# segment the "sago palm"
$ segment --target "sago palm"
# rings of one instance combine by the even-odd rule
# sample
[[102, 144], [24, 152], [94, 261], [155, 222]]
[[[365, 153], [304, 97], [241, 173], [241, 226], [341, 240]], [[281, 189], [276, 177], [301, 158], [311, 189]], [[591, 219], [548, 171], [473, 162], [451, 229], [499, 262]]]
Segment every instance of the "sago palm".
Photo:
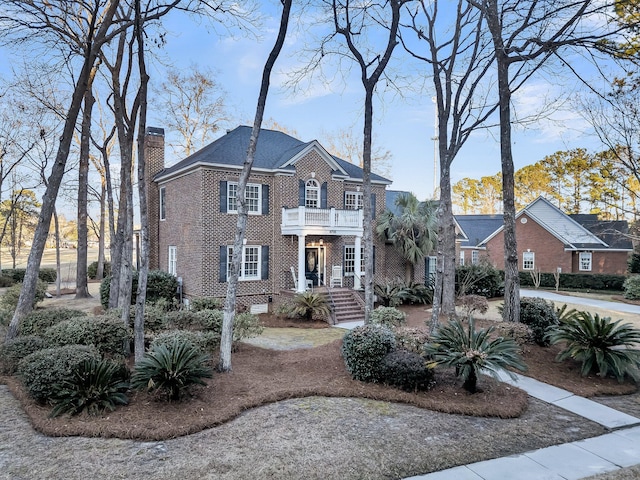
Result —
[[[525, 372], [526, 367], [519, 353], [519, 348], [516, 342], [512, 339], [500, 337], [491, 340], [490, 336], [494, 329], [493, 327], [476, 331], [474, 319], [470, 318], [467, 330], [459, 320], [455, 320], [444, 326], [433, 336], [431, 342], [425, 346], [425, 353], [432, 356], [436, 364], [455, 367], [456, 373], [464, 382], [463, 386], [467, 391], [474, 393], [478, 391], [477, 384], [480, 371], [485, 372], [497, 379], [499, 372], [506, 368], [514, 368]], [[508, 372], [510, 376], [515, 377], [512, 373]]]
[[579, 312], [575, 317], [564, 319], [554, 331], [548, 336], [551, 343], [567, 342], [565, 348], [558, 354], [557, 359], [562, 360], [571, 358], [581, 362], [581, 374], [585, 376], [596, 370], [601, 377], [605, 377], [611, 373], [622, 383], [626, 374], [637, 380], [640, 376], [638, 369], [640, 365], [640, 331], [629, 323], [624, 323], [620, 320], [613, 322], [610, 317], [601, 317], [597, 314], [593, 315], [588, 312]]
[[324, 295], [310, 292], [305, 292], [294, 295], [291, 312], [293, 316], [305, 318], [308, 322], [315, 318], [325, 319], [329, 317], [331, 311]]

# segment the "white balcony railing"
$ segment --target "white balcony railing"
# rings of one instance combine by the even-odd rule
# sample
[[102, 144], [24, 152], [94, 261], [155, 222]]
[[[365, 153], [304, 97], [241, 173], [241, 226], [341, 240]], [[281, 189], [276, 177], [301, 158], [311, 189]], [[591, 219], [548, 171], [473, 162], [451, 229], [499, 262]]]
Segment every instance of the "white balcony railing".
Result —
[[325, 209], [307, 208], [303, 206], [289, 209], [282, 208], [282, 229], [284, 233], [293, 229], [305, 229], [309, 228], [315, 231], [325, 231], [329, 234], [333, 233], [338, 234], [352, 233], [363, 228], [363, 214], [362, 210], [341, 210], [333, 208]]

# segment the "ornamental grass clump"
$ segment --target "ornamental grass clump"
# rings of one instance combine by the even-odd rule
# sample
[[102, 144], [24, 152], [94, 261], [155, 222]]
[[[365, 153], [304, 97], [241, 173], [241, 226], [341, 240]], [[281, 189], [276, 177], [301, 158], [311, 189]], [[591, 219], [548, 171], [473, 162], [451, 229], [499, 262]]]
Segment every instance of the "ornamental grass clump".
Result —
[[126, 393], [129, 387], [128, 379], [129, 373], [124, 364], [106, 360], [89, 359], [83, 361], [76, 366], [69, 378], [63, 379], [51, 400], [55, 405], [49, 416], [54, 417], [67, 413], [75, 415], [85, 411], [90, 415], [99, 415], [107, 411], [113, 411], [119, 405], [125, 405], [129, 402]]
[[212, 370], [209, 364], [209, 357], [202, 354], [198, 348], [187, 342], [182, 343], [175, 339], [170, 346], [160, 345], [145, 354], [144, 358], [136, 365], [131, 381], [132, 388], [138, 390], [144, 390], [151, 393], [157, 392], [171, 401], [181, 400], [194, 385], [207, 385], [203, 379], [212, 377]]
[[[477, 384], [480, 373], [488, 373], [498, 379], [498, 373], [507, 368], [514, 368], [525, 372], [526, 367], [519, 353], [519, 348], [515, 341], [511, 339], [500, 337], [490, 340], [490, 336], [493, 331], [493, 327], [476, 331], [474, 319], [470, 319], [467, 330], [459, 320], [455, 320], [444, 326], [433, 336], [431, 342], [425, 345], [425, 354], [432, 357], [437, 365], [455, 367], [457, 376], [464, 381], [463, 387], [472, 394], [478, 392]], [[512, 378], [515, 378], [514, 374], [506, 370]]]
[[557, 328], [547, 336], [552, 344], [565, 342], [567, 346], [557, 355], [557, 360], [573, 359], [581, 362], [581, 375], [585, 376], [595, 372], [602, 377], [613, 375], [621, 383], [627, 375], [637, 381], [640, 380], [640, 352], [638, 348], [640, 341], [640, 331], [629, 323], [624, 323], [620, 320], [613, 322], [610, 317], [601, 317], [597, 314], [593, 315], [588, 312], [580, 312], [577, 316], [563, 320]]

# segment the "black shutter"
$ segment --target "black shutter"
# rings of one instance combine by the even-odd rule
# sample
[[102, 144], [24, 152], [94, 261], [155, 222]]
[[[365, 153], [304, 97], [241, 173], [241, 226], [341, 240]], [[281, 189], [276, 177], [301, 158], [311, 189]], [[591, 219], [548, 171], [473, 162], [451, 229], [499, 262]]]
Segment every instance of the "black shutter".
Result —
[[304, 206], [305, 204], [305, 183], [303, 180], [299, 180], [299, 206]]
[[321, 186], [321, 190], [320, 194], [321, 200], [321, 206], [322, 210], [327, 208], [327, 182], [324, 182]]
[[375, 274], [375, 267], [376, 261], [375, 263], [376, 258], [375, 254], [376, 250], [376, 248], [377, 247], [373, 246], [373, 250], [372, 254], [373, 260], [373, 270], [372, 274], [376, 275]]
[[345, 210], [347, 206], [346, 202], [346, 198], [347, 192], [345, 192], [347, 191], [343, 192], [343, 207]]
[[223, 245], [224, 246], [220, 246], [219, 274], [219, 283], [223, 283], [227, 281], [227, 247]]
[[269, 185], [263, 183], [262, 188], [262, 215], [268, 215], [269, 213]]
[[220, 212], [222, 213], [226, 213], [227, 211], [227, 181], [220, 181]]
[[375, 219], [376, 217], [376, 194], [371, 194], [371, 205], [372, 219]]
[[262, 246], [261, 259], [261, 280], [268, 280], [269, 276], [269, 246], [267, 245]]
[[346, 257], [346, 246], [343, 246], [342, 259], [342, 276], [344, 277], [346, 273], [345, 267]]

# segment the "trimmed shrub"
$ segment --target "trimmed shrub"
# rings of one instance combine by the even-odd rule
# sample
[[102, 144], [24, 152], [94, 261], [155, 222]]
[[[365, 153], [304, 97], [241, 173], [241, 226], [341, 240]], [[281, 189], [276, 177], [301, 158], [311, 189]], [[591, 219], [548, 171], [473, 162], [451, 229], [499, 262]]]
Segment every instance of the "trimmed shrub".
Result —
[[489, 263], [481, 263], [471, 265], [457, 266], [455, 275], [456, 279], [456, 291], [458, 296], [471, 295], [479, 295], [488, 298], [500, 297], [504, 295], [504, 274]]
[[370, 322], [373, 324], [382, 325], [390, 328], [403, 326], [406, 322], [406, 314], [394, 307], [389, 307], [379, 306], [370, 313]]
[[19, 335], [43, 335], [48, 328], [62, 321], [78, 317], [85, 317], [88, 315], [84, 312], [79, 310], [63, 308], [58, 308], [54, 309], [45, 309], [35, 310], [26, 315], [21, 321], [19, 327]]
[[[575, 273], [560, 273], [559, 282], [559, 288], [567, 290], [599, 290], [622, 291], [624, 282], [627, 277], [623, 275], [597, 274]], [[540, 273], [540, 287], [545, 288], [555, 289], [555, 279], [553, 273]], [[530, 287], [534, 286], [530, 271], [519, 271], [520, 283], [522, 287]]]
[[10, 323], [12, 319], [14, 311], [13, 309], [10, 309], [0, 303], [0, 325], [3, 326], [8, 326]]
[[60, 387], [51, 400], [56, 405], [49, 416], [55, 417], [65, 413], [73, 415], [80, 413], [86, 410], [89, 415], [97, 415], [107, 411], [114, 411], [117, 405], [125, 405], [129, 402], [125, 393], [129, 389], [128, 372], [125, 365], [108, 360], [101, 360], [92, 359], [83, 361], [75, 367], [70, 378], [61, 380]]
[[0, 345], [0, 372], [7, 374], [14, 374], [20, 361], [25, 357], [39, 350], [46, 348], [46, 343], [41, 337], [30, 335], [17, 337], [6, 342]]
[[[496, 378], [503, 369], [514, 368], [523, 371], [527, 369], [519, 353], [519, 347], [513, 340], [501, 337], [490, 340], [490, 336], [493, 331], [493, 327], [476, 331], [474, 319], [470, 318], [467, 330], [459, 320], [453, 321], [441, 328], [432, 338], [432, 343], [425, 345], [425, 355], [433, 357], [437, 364], [455, 368], [457, 376], [463, 380], [465, 390], [475, 394], [478, 390], [477, 383], [480, 373], [488, 373]], [[515, 378], [513, 374], [506, 370], [512, 378]]]
[[395, 336], [396, 348], [400, 350], [405, 350], [419, 354], [422, 354], [424, 346], [429, 340], [429, 336], [428, 332], [422, 329], [411, 327], [401, 327], [394, 330]]
[[0, 274], [0, 288], [4, 288], [9, 287], [16, 283], [14, 279], [13, 278], [9, 276], [4, 274]]
[[[148, 274], [146, 296], [146, 302], [153, 303], [161, 299], [165, 299], [172, 303], [177, 296], [178, 283], [176, 277], [166, 272], [158, 270], [150, 270]], [[101, 303], [103, 308], [107, 309], [109, 300], [110, 291], [111, 275], [103, 279], [101, 283], [100, 290]], [[132, 271], [132, 286], [131, 305], [135, 304], [137, 296], [138, 278], [138, 271]]]
[[636, 348], [640, 341], [640, 330], [629, 323], [622, 323], [622, 319], [612, 323], [610, 316], [601, 318], [598, 314], [593, 315], [587, 312], [581, 312], [576, 316], [563, 321], [549, 336], [550, 343], [566, 342], [566, 346], [558, 355], [556, 360], [575, 359], [582, 363], [581, 374], [585, 376], [595, 371], [603, 378], [612, 373], [620, 383], [628, 374], [636, 381], [640, 379], [640, 351]]
[[42, 337], [52, 346], [75, 345], [92, 345], [103, 355], [119, 356], [123, 354], [123, 346], [131, 337], [129, 329], [118, 319], [111, 316], [98, 316], [94, 317], [78, 317], [63, 321], [47, 329]]
[[234, 319], [233, 332], [233, 343], [249, 338], [253, 338], [261, 335], [265, 328], [260, 323], [259, 316], [247, 312], [236, 314]]
[[52, 399], [60, 389], [64, 380], [70, 380], [76, 367], [85, 360], [100, 360], [100, 356], [97, 350], [93, 347], [82, 345], [67, 345], [62, 347], [50, 348], [37, 351], [25, 357], [19, 362], [17, 372], [30, 395], [38, 402], [45, 403]]
[[191, 300], [190, 305], [190, 309], [196, 312], [204, 310], [220, 310], [223, 305], [222, 300], [216, 297], [196, 297]]
[[[15, 283], [22, 283], [27, 269], [21, 268], [15, 269], [3, 269], [1, 275], [11, 277]], [[38, 274], [38, 278], [46, 283], [54, 283], [57, 277], [57, 273], [55, 268], [41, 268]]]
[[[90, 263], [87, 268], [87, 272], [88, 278], [92, 279], [96, 279], [98, 267], [98, 261], [93, 261], [95, 262]], [[110, 262], [103, 262], [103, 276], [106, 277], [111, 275], [111, 266]]]
[[[196, 312], [196, 318], [195, 325], [205, 330], [214, 332], [219, 335], [222, 331], [223, 315], [223, 311], [215, 309], [207, 309]], [[259, 334], [262, 333], [261, 329]]]
[[354, 379], [366, 382], [378, 382], [381, 378], [381, 373], [382, 361], [387, 354], [395, 348], [395, 337], [392, 331], [383, 326], [369, 324], [351, 330], [344, 335], [341, 351], [348, 371]]
[[175, 342], [189, 344], [197, 349], [202, 353], [212, 349], [219, 345], [220, 339], [220, 335], [213, 332], [198, 332], [187, 330], [171, 330], [173, 331], [163, 332], [155, 337], [150, 346], [150, 350], [156, 349], [160, 346], [164, 346], [168, 348]]
[[131, 381], [132, 388], [139, 390], [145, 390], [149, 392], [158, 392], [167, 397], [171, 401], [180, 400], [193, 385], [206, 385], [202, 378], [212, 378], [212, 371], [208, 364], [209, 358], [192, 345], [188, 343], [180, 343], [176, 340], [168, 347], [161, 345], [147, 353], [143, 359], [136, 365]]
[[[144, 314], [144, 325], [145, 331], [156, 332], [162, 331], [167, 328], [167, 312], [161, 307], [159, 307], [154, 304], [145, 305]], [[130, 328], [134, 328], [135, 314], [135, 308], [133, 305], [130, 309]]]
[[624, 298], [631, 299], [635, 300], [640, 299], [640, 275], [635, 275], [628, 277], [625, 281], [623, 285], [624, 293]]
[[535, 343], [533, 332], [529, 326], [518, 322], [498, 322], [493, 326], [497, 336], [513, 339], [519, 346]]
[[428, 367], [423, 357], [416, 353], [403, 350], [395, 350], [390, 352], [382, 359], [381, 368], [381, 380], [388, 385], [400, 388], [406, 391], [412, 391], [427, 390], [434, 385], [434, 373], [432, 368]]
[[558, 320], [553, 303], [545, 301], [544, 299], [536, 297], [522, 297], [521, 301], [520, 322], [530, 327], [536, 343], [541, 346], [549, 346], [549, 341], [546, 334], [554, 327], [558, 324]]
[[[16, 308], [22, 287], [22, 283], [18, 283], [8, 288], [0, 299], [0, 304], [4, 307], [13, 310]], [[34, 299], [33, 308], [38, 303], [44, 300], [48, 285], [41, 280], [38, 280]]]

